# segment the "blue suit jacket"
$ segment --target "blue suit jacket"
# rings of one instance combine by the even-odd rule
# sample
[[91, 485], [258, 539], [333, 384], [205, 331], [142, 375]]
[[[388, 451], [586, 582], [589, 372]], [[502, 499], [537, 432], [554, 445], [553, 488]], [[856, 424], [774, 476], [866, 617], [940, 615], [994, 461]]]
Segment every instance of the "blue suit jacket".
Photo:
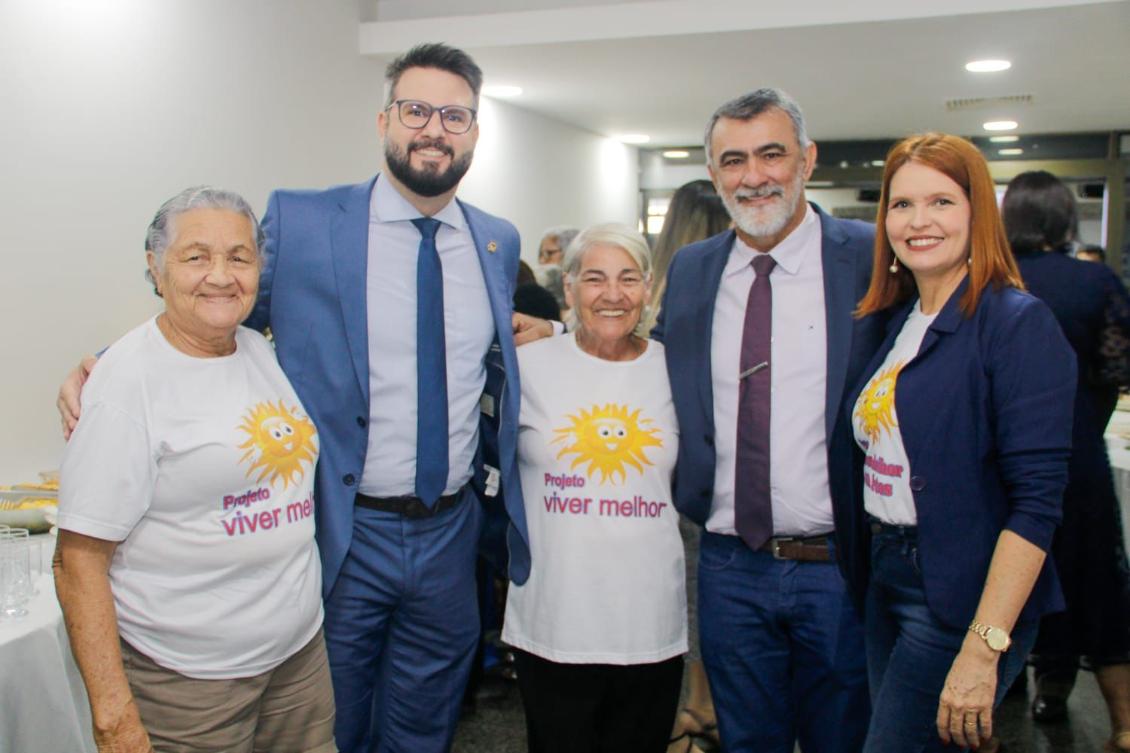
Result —
[[[1047, 551], [1060, 518], [1071, 444], [1073, 402], [1076, 383], [1075, 356], [1051, 311], [1038, 299], [1012, 287], [985, 290], [971, 319], [963, 317], [958, 303], [968, 284], [967, 277], [939, 312], [926, 333], [917, 355], [899, 373], [895, 394], [895, 412], [910, 466], [910, 484], [917, 514], [919, 556], [928, 606], [940, 620], [963, 630], [973, 619], [999, 535], [1006, 528]], [[1026, 620], [1064, 608], [1052, 562], [1049, 557], [1019, 619]], [[853, 390], [845, 412], [846, 418], [869, 377], [880, 367], [915, 303], [905, 304], [889, 322], [889, 334]]]
[[[853, 546], [866, 544], [868, 536], [861, 505], [862, 457], [851, 438], [850, 428], [841, 411], [843, 394], [856, 381], [883, 338], [883, 321], [876, 316], [855, 320], [851, 314], [869, 285], [874, 238], [874, 226], [860, 221], [835, 219], [814, 206], [820, 217], [827, 334], [827, 394], [812, 399], [824, 399], [829, 479], [836, 530], [850, 533], [839, 547], [838, 561], [855, 594], [862, 593], [867, 578], [866, 559], [860, 571]], [[667, 286], [654, 336], [664, 343], [674, 402], [680, 428], [680, 443], [675, 478], [675, 504], [682, 513], [702, 526], [709, 515], [713, 498], [715, 469], [714, 424], [711, 354], [712, 326], [716, 295], [736, 233], [729, 231], [677, 251], [668, 272]]]
[[[369, 415], [369, 345], [366, 296], [369, 202], [374, 179], [364, 183], [314, 191], [276, 191], [271, 197], [262, 224], [265, 236], [264, 263], [257, 304], [247, 324], [260, 329], [271, 326], [280, 364], [319, 430], [320, 454], [315, 480], [317, 538], [323, 566], [323, 594], [330, 594], [351, 542], [354, 502], [367, 450]], [[480, 258], [497, 336], [488, 361], [488, 390], [494, 389], [495, 417], [480, 424], [480, 432], [497, 431], [490, 444], [499, 457], [485, 457], [481, 447], [476, 463], [475, 490], [482, 490], [484, 459], [500, 469], [511, 526], [508, 533], [512, 576], [523, 583], [529, 573], [529, 547], [516, 461], [516, 440], [520, 390], [511, 322], [512, 300], [519, 253], [519, 235], [511, 224], [460, 202]]]

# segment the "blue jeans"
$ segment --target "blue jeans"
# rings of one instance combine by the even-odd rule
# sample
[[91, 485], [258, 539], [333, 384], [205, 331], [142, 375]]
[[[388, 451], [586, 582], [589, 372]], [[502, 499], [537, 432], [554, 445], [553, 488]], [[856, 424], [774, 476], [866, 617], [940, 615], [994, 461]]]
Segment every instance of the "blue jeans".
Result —
[[738, 537], [706, 532], [702, 535], [699, 565], [699, 617], [701, 650], [715, 705], [723, 748], [729, 753], [792, 753], [797, 739], [805, 753], [859, 753], [866, 732], [869, 708], [862, 624], [849, 598], [845, 583], [835, 563], [778, 560], [768, 553], [751, 551]]
[[475, 579], [475, 555], [482, 514], [477, 500], [468, 487], [461, 502], [451, 509], [426, 519], [408, 519], [394, 513], [355, 508], [352, 542], [345, 562], [324, 607], [326, 643], [336, 702], [335, 740], [341, 753], [443, 753], [450, 749], [480, 630]]
[[[967, 630], [942, 623], [927, 605], [919, 561], [916, 528], [882, 526], [872, 537], [871, 580], [867, 597], [865, 618], [868, 667], [873, 713], [864, 753], [918, 753], [928, 751], [957, 751], [957, 746], [945, 746], [937, 735], [936, 722], [939, 700], [945, 680], [967, 634]], [[1038, 621], [1017, 624], [1011, 633], [1013, 644], [999, 662], [995, 706], [1000, 703], [1006, 690], [1022, 669], [1036, 637]]]

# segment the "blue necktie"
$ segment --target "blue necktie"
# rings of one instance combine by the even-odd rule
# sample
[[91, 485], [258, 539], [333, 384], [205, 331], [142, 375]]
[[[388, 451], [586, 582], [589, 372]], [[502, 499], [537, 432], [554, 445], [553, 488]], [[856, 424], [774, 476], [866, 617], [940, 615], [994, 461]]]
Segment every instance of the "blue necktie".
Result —
[[448, 410], [442, 266], [434, 239], [441, 222], [427, 217], [411, 220], [421, 233], [417, 266], [417, 437], [415, 495], [431, 508], [442, 495], [447, 483], [449, 464]]

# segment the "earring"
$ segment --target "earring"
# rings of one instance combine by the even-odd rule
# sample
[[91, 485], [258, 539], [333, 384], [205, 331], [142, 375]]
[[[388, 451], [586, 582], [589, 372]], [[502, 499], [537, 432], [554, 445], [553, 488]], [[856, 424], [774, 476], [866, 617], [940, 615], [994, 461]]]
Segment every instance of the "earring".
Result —
[[899, 269], [897, 257], [893, 257], [891, 265], [889, 267], [889, 272], [892, 274], [898, 273]]
[[968, 258], [967, 256], [967, 265], [970, 265], [970, 267], [972, 263], [972, 259], [970, 255]]

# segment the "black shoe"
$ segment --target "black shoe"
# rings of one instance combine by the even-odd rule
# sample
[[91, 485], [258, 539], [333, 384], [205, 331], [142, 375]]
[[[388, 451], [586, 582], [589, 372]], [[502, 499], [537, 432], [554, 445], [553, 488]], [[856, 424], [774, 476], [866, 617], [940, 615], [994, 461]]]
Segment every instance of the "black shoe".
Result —
[[1037, 694], [1032, 703], [1032, 715], [1035, 721], [1046, 723], [1054, 723], [1064, 721], [1067, 716], [1067, 706], [1066, 699], [1057, 695]]

